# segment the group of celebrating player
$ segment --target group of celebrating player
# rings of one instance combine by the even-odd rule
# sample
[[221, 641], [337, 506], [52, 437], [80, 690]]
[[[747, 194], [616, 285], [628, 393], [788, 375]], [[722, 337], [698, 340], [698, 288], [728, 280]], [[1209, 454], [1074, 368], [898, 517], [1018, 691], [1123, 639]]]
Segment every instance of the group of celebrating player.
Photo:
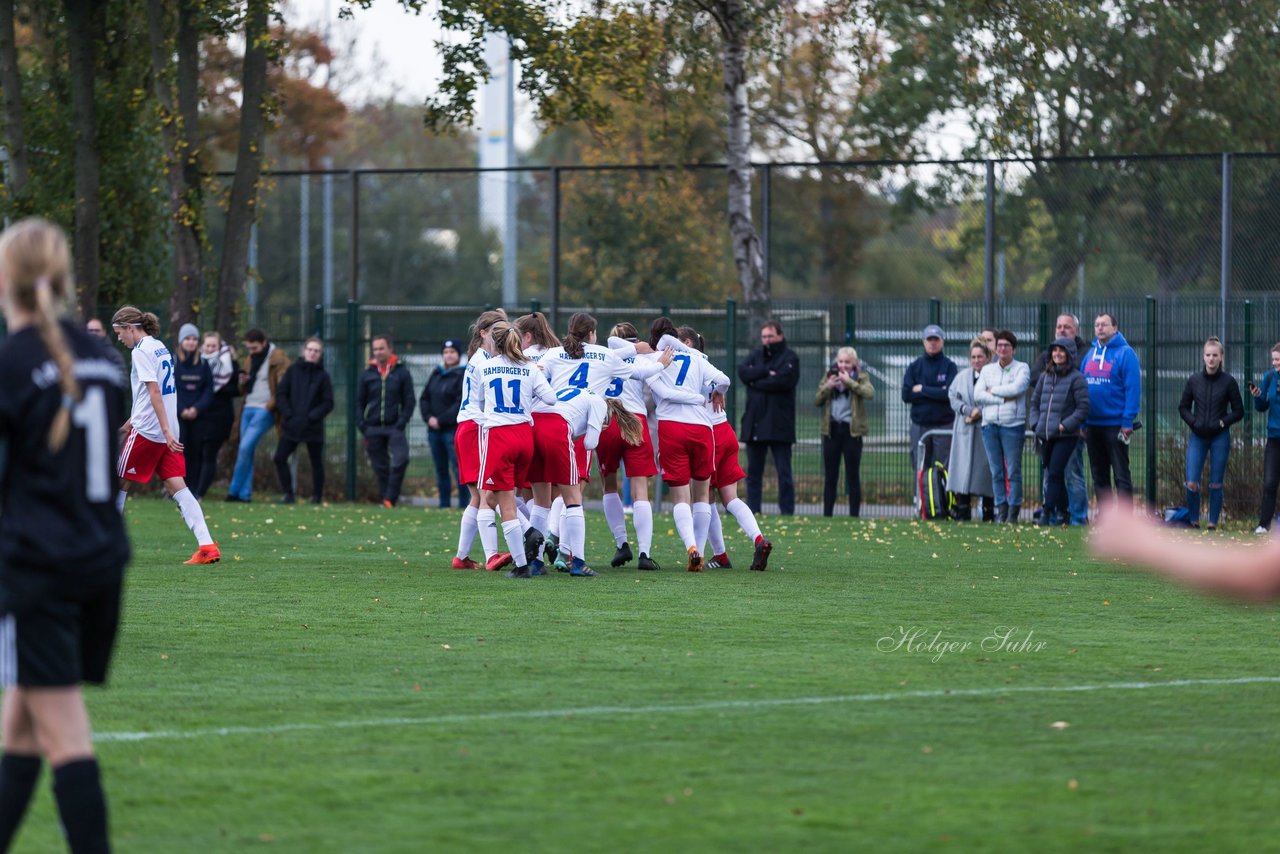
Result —
[[[639, 570], [660, 569], [652, 556], [653, 518], [647, 478], [660, 475], [668, 486], [675, 526], [684, 546], [688, 572], [731, 567], [711, 491], [713, 487], [753, 544], [752, 570], [765, 570], [772, 545], [761, 533], [751, 509], [736, 496], [736, 483], [744, 477], [738, 462], [738, 440], [722, 406], [730, 379], [704, 356], [701, 336], [691, 327], [676, 328], [668, 317], [655, 319], [645, 342], [630, 322], [613, 327], [606, 346], [598, 345], [596, 318], [582, 312], [572, 315], [564, 341], [558, 339], [540, 312], [509, 321], [503, 310], [483, 312], [473, 323], [455, 441], [462, 481], [475, 487], [462, 521], [453, 569], [481, 568], [468, 554], [478, 533], [485, 553], [484, 568], [493, 571], [514, 563], [507, 577], [529, 578], [545, 574], [546, 561], [578, 578], [598, 574], [586, 563], [582, 484], [589, 480], [590, 454], [594, 451], [604, 483], [604, 512], [617, 546], [611, 565], [619, 568], [633, 559], [618, 482], [620, 467], [631, 480]], [[647, 421], [646, 386], [654, 400], [658, 422], [657, 463]], [[499, 514], [508, 552], [499, 551], [497, 531]], [[702, 559], [709, 538], [712, 561]]]

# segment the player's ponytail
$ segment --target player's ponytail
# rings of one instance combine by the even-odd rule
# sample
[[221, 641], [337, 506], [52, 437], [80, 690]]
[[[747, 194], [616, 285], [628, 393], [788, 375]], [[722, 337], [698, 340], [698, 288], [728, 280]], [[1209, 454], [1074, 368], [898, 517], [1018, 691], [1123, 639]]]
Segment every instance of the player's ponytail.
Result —
[[123, 325], [138, 327], [147, 335], [153, 337], [159, 337], [160, 326], [158, 318], [155, 314], [143, 311], [132, 305], [124, 305], [112, 316], [112, 326]]
[[521, 333], [512, 325], [504, 320], [494, 324], [489, 328], [497, 353], [516, 363], [523, 363], [528, 361], [524, 355], [521, 343]]
[[490, 329], [494, 324], [508, 320], [504, 309], [495, 309], [486, 311], [480, 314], [470, 327], [471, 336], [468, 347], [468, 357], [469, 359], [482, 347], [484, 333]]
[[702, 335], [694, 328], [690, 326], [680, 326], [677, 331], [679, 340], [687, 345], [696, 349], [701, 352], [705, 352], [705, 343]]
[[539, 312], [535, 312], [517, 318], [514, 324], [521, 335], [531, 335], [533, 344], [548, 349], [559, 346], [561, 343], [543, 314]]
[[631, 446], [640, 446], [643, 442], [643, 425], [637, 416], [626, 409], [617, 398], [606, 398], [605, 401], [611, 418], [617, 421], [624, 441]]
[[566, 354], [573, 359], [581, 359], [584, 354], [584, 345], [597, 327], [597, 320], [587, 312], [577, 312], [571, 317], [567, 334], [563, 341], [563, 346]]
[[610, 337], [615, 337], [634, 342], [638, 339], [638, 331], [634, 325], [628, 322], [622, 322], [615, 325], [610, 332]]
[[670, 318], [663, 316], [654, 320], [651, 326], [649, 343], [651, 347], [656, 349], [659, 342], [664, 335], [670, 335], [673, 337], [678, 337], [676, 327]]
[[70, 253], [65, 235], [59, 227], [43, 219], [29, 218], [16, 223], [0, 235], [0, 267], [8, 284], [7, 298], [12, 304], [31, 315], [43, 345], [58, 369], [62, 403], [49, 429], [47, 440], [49, 449], [56, 453], [62, 449], [69, 433], [71, 409], [81, 398], [81, 391], [74, 373], [74, 363], [59, 321], [70, 287]]

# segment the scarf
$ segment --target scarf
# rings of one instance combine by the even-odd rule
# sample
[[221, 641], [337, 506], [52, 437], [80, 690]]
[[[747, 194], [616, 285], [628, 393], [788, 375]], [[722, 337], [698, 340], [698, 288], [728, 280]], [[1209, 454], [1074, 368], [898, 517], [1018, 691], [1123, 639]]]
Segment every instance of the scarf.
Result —
[[252, 392], [259, 372], [263, 364], [268, 358], [273, 346], [269, 343], [257, 354], [251, 355], [250, 368], [247, 381], [244, 388], [243, 393], [246, 397]]
[[212, 355], [204, 355], [203, 357], [210, 367], [213, 379], [213, 390], [215, 394], [224, 388], [234, 375], [235, 369], [230, 346], [223, 343], [218, 352]]

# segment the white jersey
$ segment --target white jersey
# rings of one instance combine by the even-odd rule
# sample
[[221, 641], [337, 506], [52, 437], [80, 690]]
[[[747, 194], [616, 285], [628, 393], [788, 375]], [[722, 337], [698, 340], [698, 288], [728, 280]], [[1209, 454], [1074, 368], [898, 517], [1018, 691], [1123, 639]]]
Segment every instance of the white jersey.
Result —
[[[617, 398], [624, 408], [629, 412], [639, 415], [647, 415], [647, 408], [644, 398], [645, 381], [641, 379], [636, 379], [633, 374], [633, 378], [624, 380], [616, 378], [610, 382], [605, 392], [605, 398]], [[623, 358], [624, 362], [633, 365], [633, 373], [635, 364], [643, 362], [650, 362], [657, 365], [658, 354], [637, 354], [633, 356]]]
[[[723, 409], [716, 409], [709, 400], [705, 404], [708, 411], [711, 425], [714, 426], [728, 421], [728, 417], [726, 413]], [[705, 354], [695, 349], [691, 349], [691, 352], [702, 359], [711, 370], [720, 373], [714, 366]]]
[[479, 372], [483, 390], [483, 425], [486, 429], [500, 426], [532, 422], [533, 402], [537, 400], [553, 405], [556, 400], [555, 395], [539, 367], [531, 362], [514, 362], [501, 355], [494, 355], [485, 360]]
[[594, 450], [608, 412], [608, 407], [603, 398], [579, 389], [572, 388], [563, 390], [557, 394], [557, 402], [553, 410], [568, 423], [573, 439], [584, 437], [584, 442], [588, 450]]
[[546, 353], [548, 349], [541, 345], [535, 344], [523, 350], [525, 357], [535, 364], [540, 362], [542, 358]]
[[[640, 366], [629, 364], [608, 348], [592, 344], [583, 344], [583, 358], [573, 359], [560, 347], [552, 348], [545, 353], [540, 363], [553, 389], [557, 391], [568, 388], [576, 388], [602, 396], [614, 378], [624, 380], [632, 377]], [[648, 376], [654, 373], [651, 369], [645, 368]]]
[[[681, 344], [677, 353], [665, 370], [647, 381], [656, 403], [657, 419], [686, 423], [712, 425], [711, 410], [707, 403], [710, 393], [714, 391], [725, 392], [731, 381], [707, 360]], [[670, 340], [665, 337], [658, 345], [665, 349]]]
[[483, 400], [483, 389], [480, 379], [480, 370], [488, 355], [481, 347], [469, 358], [464, 371], [464, 381], [462, 395], [457, 417], [458, 424], [468, 421], [475, 421], [479, 427], [484, 425]]
[[153, 381], [160, 392], [169, 430], [176, 439], [178, 434], [177, 401], [173, 357], [162, 342], [147, 335], [135, 345], [131, 355], [131, 378], [133, 397], [130, 421], [134, 430], [140, 435], [154, 442], [162, 444], [166, 442], [146, 384]]

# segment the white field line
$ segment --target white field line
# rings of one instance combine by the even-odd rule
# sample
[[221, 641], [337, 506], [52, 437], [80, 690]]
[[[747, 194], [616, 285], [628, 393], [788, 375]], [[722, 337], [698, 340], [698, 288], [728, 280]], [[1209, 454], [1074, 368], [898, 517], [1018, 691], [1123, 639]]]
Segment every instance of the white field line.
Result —
[[1061, 686], [1023, 686], [965, 689], [946, 689], [791, 698], [711, 701], [682, 704], [661, 704], [638, 706], [595, 706], [570, 708], [450, 714], [419, 717], [401, 717], [306, 723], [129, 732], [102, 732], [94, 735], [96, 743], [131, 742], [237, 736], [269, 735], [344, 729], [462, 724], [491, 721], [514, 721], [534, 719], [693, 713], [713, 711], [748, 711], [784, 707], [965, 697], [1151, 690], [1172, 688], [1261, 684], [1280, 684], [1280, 677], [1262, 676], [1212, 679], [1192, 679], [1157, 682], [1127, 682]]

